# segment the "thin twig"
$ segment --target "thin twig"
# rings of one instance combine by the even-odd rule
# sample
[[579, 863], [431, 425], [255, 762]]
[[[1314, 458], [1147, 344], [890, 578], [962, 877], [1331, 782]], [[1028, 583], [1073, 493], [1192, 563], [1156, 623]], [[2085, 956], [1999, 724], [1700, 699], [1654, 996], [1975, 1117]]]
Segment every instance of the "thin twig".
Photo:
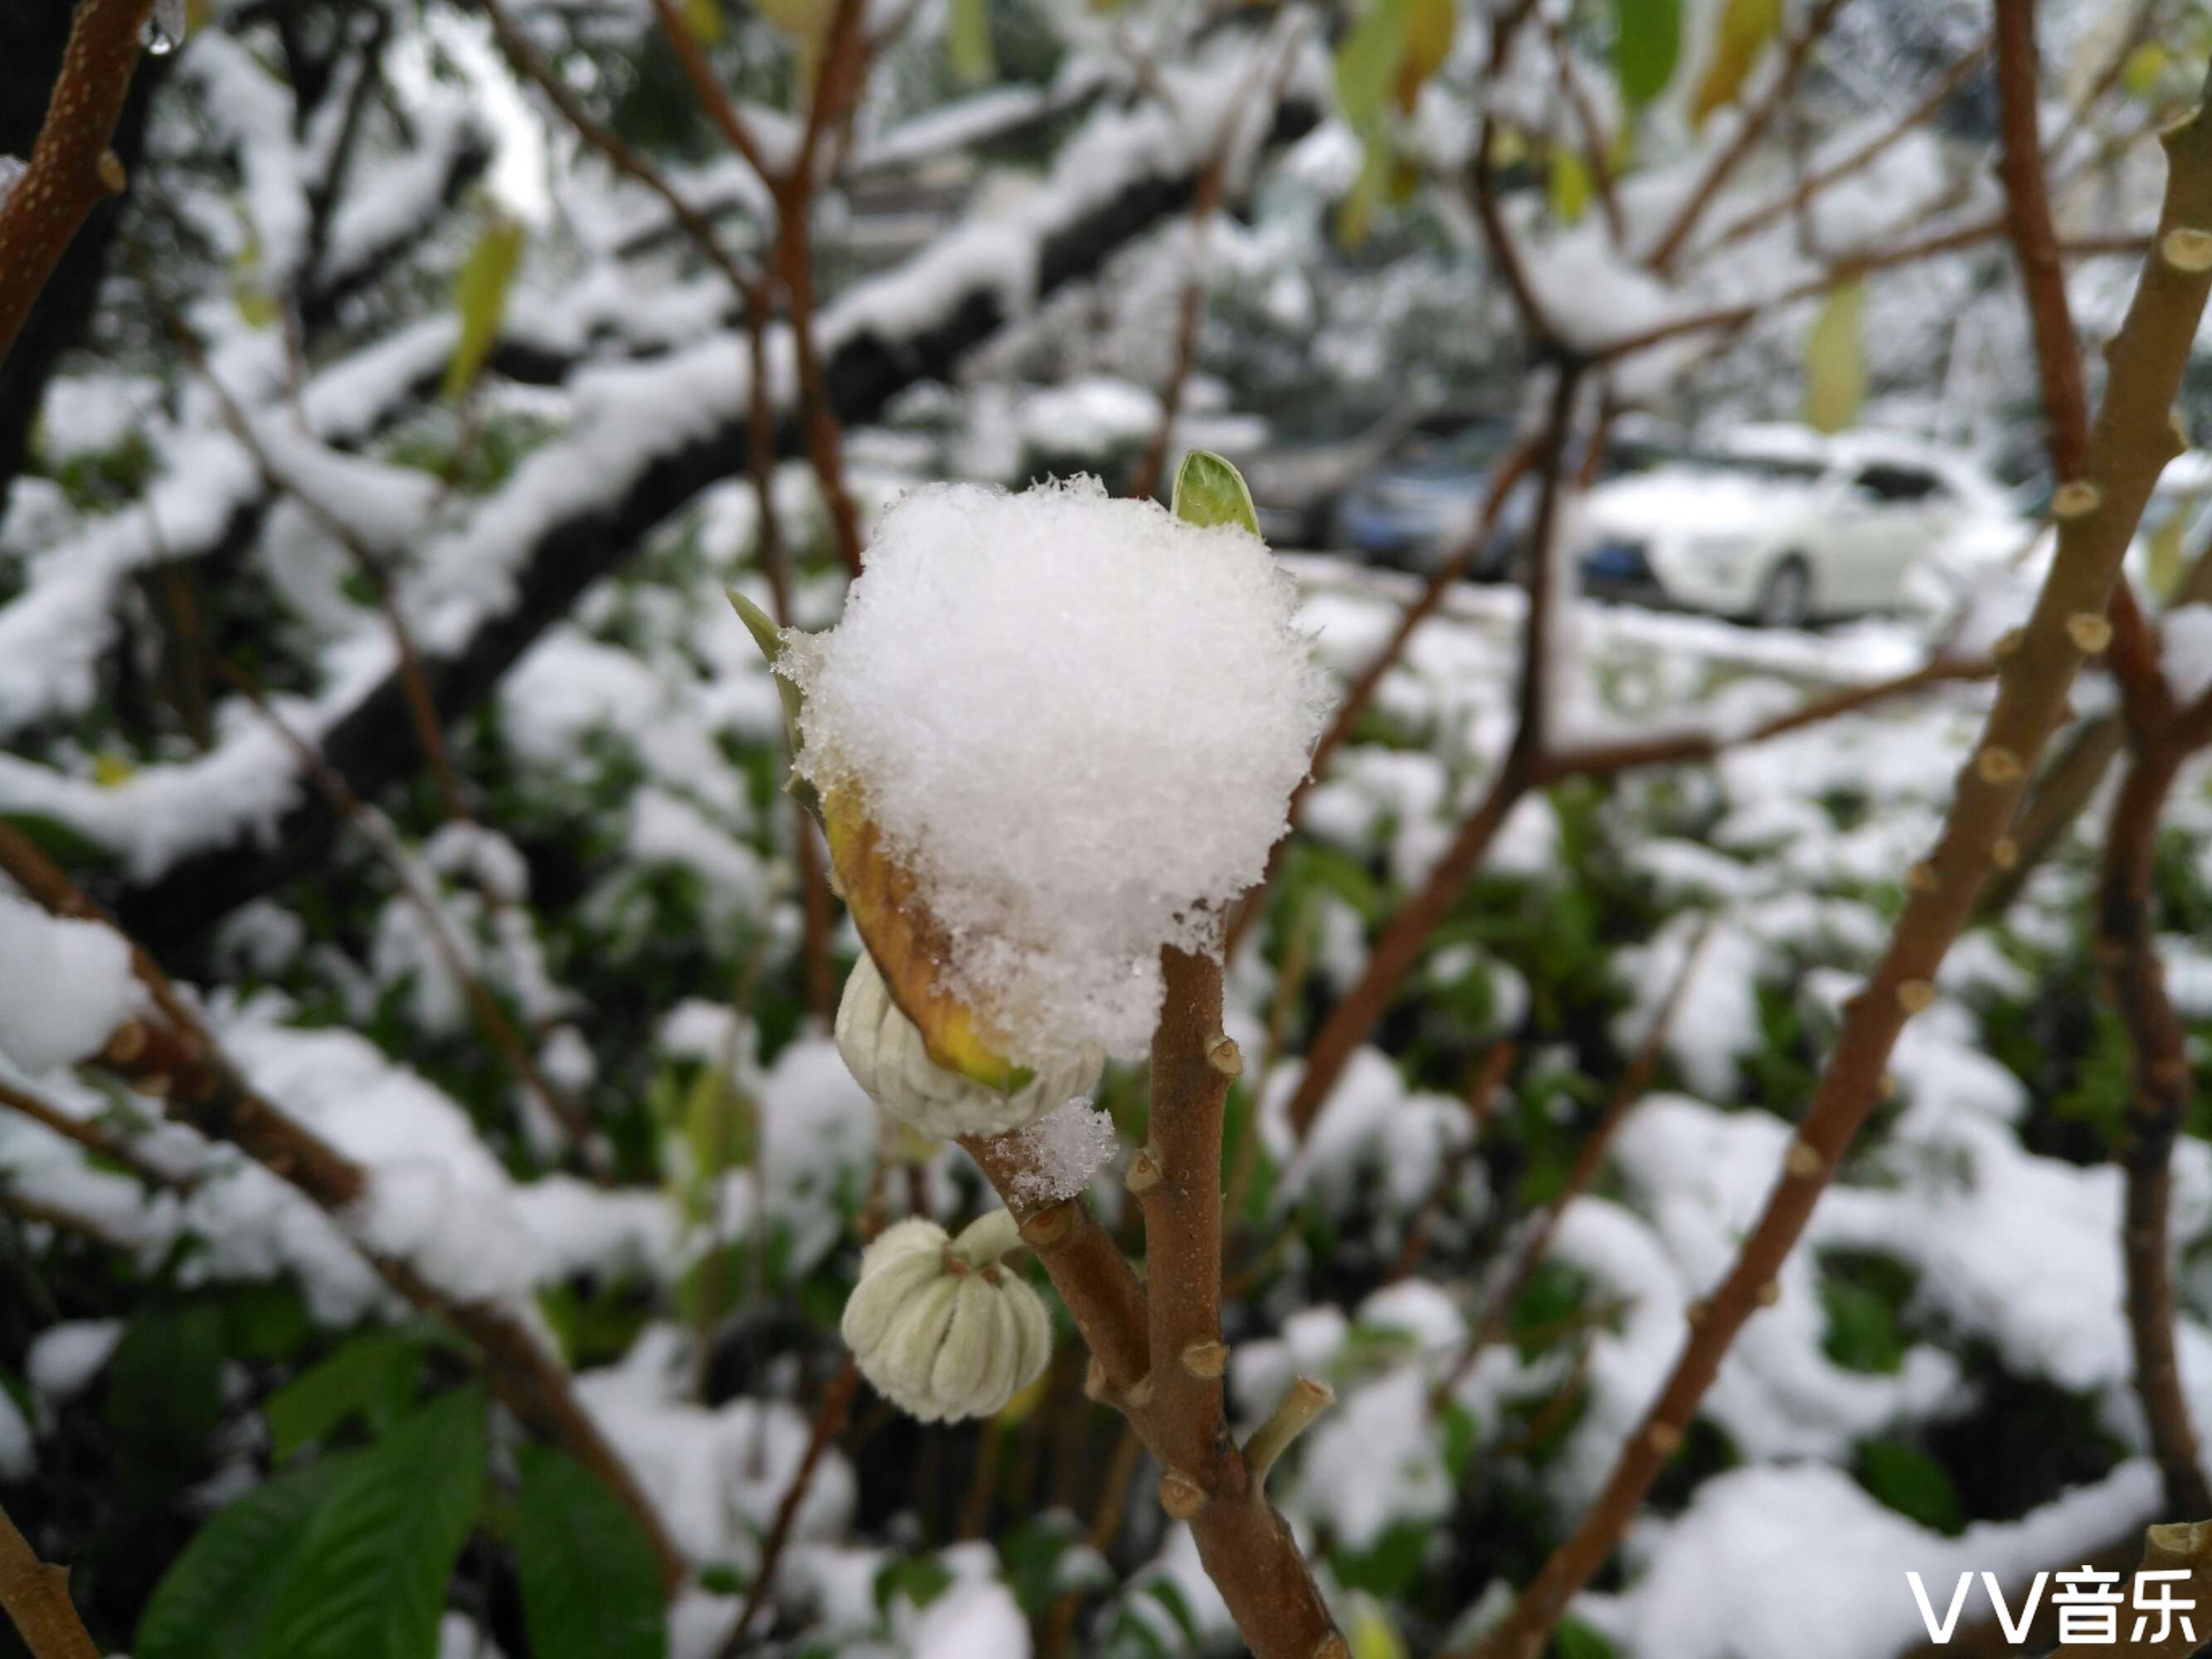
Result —
[[433, 895], [419, 882], [410, 858], [387, 819], [362, 800], [311, 742], [283, 719], [252, 677], [227, 663], [218, 668], [285, 744], [336, 813], [368, 841], [392, 876], [401, 895], [419, 919], [445, 972], [463, 994], [485, 1037], [571, 1139], [596, 1180], [605, 1182], [611, 1165], [611, 1151], [587, 1114], [547, 1076], [517, 1030], [471, 963]]
[[1645, 258], [1645, 264], [1656, 272], [1668, 272], [1692, 234], [1706, 210], [1730, 176], [1757, 144], [1794, 88], [1813, 51], [1846, 0], [1817, 0], [1802, 28], [1790, 40], [1774, 81], [1765, 95], [1746, 112], [1734, 138], [1718, 152]]
[[1673, 1024], [1713, 931], [1710, 921], [1695, 934], [1683, 963], [1596, 1122], [1582, 1139], [1565, 1179], [1524, 1235], [1512, 1264], [1492, 1291], [1483, 1314], [1431, 1399], [1438, 1409], [1447, 1402], [1483, 1353], [1504, 1335], [1513, 1308], [1534, 1277], [1566, 1208], [1593, 1185], [1613, 1139], [1632, 1109], [1647, 1091], [1661, 1062]]
[[857, 1364], [849, 1354], [827, 1387], [814, 1417], [807, 1446], [781, 1498], [769, 1533], [762, 1547], [757, 1568], [732, 1631], [720, 1650], [721, 1659], [733, 1659], [743, 1651], [749, 1628], [772, 1589], [775, 1573], [793, 1533], [800, 1510], [827, 1450], [844, 1431], [860, 1378]]

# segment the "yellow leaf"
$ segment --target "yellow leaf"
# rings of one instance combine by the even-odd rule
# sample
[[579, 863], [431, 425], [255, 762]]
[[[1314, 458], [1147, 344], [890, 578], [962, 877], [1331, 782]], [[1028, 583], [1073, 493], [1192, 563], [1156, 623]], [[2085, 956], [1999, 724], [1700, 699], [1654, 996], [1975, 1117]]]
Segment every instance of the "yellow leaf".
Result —
[[1013, 1395], [994, 1419], [999, 1425], [1011, 1427], [1018, 1425], [1033, 1414], [1045, 1399], [1050, 1376], [1048, 1367], [1030, 1383]]
[[1407, 1650], [1382, 1605], [1372, 1597], [1362, 1594], [1356, 1601], [1346, 1632], [1351, 1659], [1407, 1659]]
[[994, 1047], [975, 1018], [940, 982], [939, 964], [946, 960], [952, 947], [942, 927], [929, 911], [913, 876], [888, 852], [856, 789], [842, 784], [823, 795], [823, 820], [837, 882], [863, 943], [876, 963], [895, 1003], [920, 1031], [930, 1060], [986, 1087], [1013, 1093], [1030, 1081], [1034, 1073], [1007, 1060]]
[[825, 34], [835, 15], [836, 0], [757, 0], [757, 9], [761, 15], [793, 39], [804, 41], [818, 40]]
[[135, 763], [127, 757], [113, 750], [102, 750], [95, 757], [94, 763], [94, 781], [98, 787], [104, 789], [116, 788], [126, 782], [136, 774]]
[[720, 42], [724, 33], [724, 24], [720, 0], [684, 0], [684, 16], [690, 32], [702, 44], [712, 46]]
[[1693, 126], [1700, 129], [1710, 112], [1735, 99], [1767, 42], [1779, 33], [1782, 23], [1781, 0], [1728, 0], [1717, 31], [1712, 57], [1695, 93], [1689, 112]]
[[2196, 515], [2202, 498], [2191, 495], [2174, 504], [2149, 540], [2145, 577], [2153, 594], [2163, 602], [2170, 602], [2180, 586], [2184, 572], [2184, 539], [2188, 524]]
[[2136, 47], [2124, 62], [2121, 77], [2123, 87], [2129, 94], [2138, 99], [2147, 98], [2154, 92], [2162, 78], [2170, 61], [2166, 48], [2158, 42], [2147, 42]]
[[1864, 295], [1862, 284], [1854, 281], [1834, 289], [1813, 325], [1806, 349], [1805, 420], [1818, 430], [1832, 433], [1848, 427], [1855, 418], [1865, 390], [1865, 373], [1861, 332]]
[[1455, 29], [1455, 0], [1407, 0], [1402, 23], [1402, 39], [1397, 69], [1395, 94], [1400, 111], [1409, 115], [1413, 113], [1421, 85], [1440, 69], [1449, 56]]
[[457, 275], [453, 296], [459, 319], [459, 332], [444, 383], [444, 395], [449, 399], [459, 398], [471, 385], [497, 338], [507, 291], [523, 246], [523, 229], [519, 223], [502, 216], [495, 217], [479, 236]]
[[1553, 214], [1562, 223], [1572, 225], [1581, 218], [1593, 194], [1593, 182], [1589, 168], [1576, 152], [1563, 147], [1553, 149], [1550, 171], [1549, 199]]

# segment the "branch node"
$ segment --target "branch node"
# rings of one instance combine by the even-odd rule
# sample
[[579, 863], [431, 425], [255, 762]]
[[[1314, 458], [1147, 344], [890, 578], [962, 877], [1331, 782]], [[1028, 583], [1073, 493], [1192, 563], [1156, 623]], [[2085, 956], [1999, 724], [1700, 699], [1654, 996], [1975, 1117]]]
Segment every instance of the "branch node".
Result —
[[2101, 491], [2094, 483], [2083, 480], [2073, 480], [2060, 485], [2054, 494], [2051, 505], [2053, 516], [2062, 522], [2077, 521], [2094, 513], [2102, 503]]
[[1936, 992], [1932, 982], [1924, 979], [1908, 979], [1899, 982], [1895, 992], [1899, 1006], [1908, 1015], [1917, 1014], [1927, 1009], [1934, 1001]]
[[1984, 782], [1993, 785], [2001, 785], [2014, 781], [2021, 775], [2022, 767], [2018, 755], [2007, 747], [1992, 744], [1979, 750], [1976, 761], [1977, 774]]
[[1075, 1206], [1070, 1201], [1064, 1200], [1022, 1220], [1019, 1229], [1021, 1237], [1035, 1253], [1041, 1256], [1065, 1243], [1073, 1230]]
[[131, 1079], [131, 1085], [136, 1091], [150, 1098], [165, 1099], [172, 1093], [174, 1085], [173, 1079], [167, 1073], [155, 1073]]
[[1151, 1405], [1154, 1394], [1154, 1382], [1149, 1372], [1130, 1386], [1125, 1396], [1127, 1405], [1133, 1409], [1142, 1409]]
[[1255, 1429], [1246, 1443], [1243, 1454], [1255, 1493], [1262, 1489], [1269, 1472], [1285, 1449], [1334, 1400], [1334, 1393], [1327, 1384], [1311, 1377], [1299, 1376], [1267, 1418]]
[[1917, 861], [1908, 867], [1905, 878], [1905, 886], [1909, 892], [1923, 895], [1934, 892], [1940, 884], [1938, 874], [1931, 863], [1923, 860]]
[[2212, 270], [2212, 232], [2192, 227], [2180, 227], [2170, 231], [2161, 239], [2159, 246], [2160, 256], [2167, 264], [2185, 274], [2198, 275]]
[[1819, 1177], [1826, 1167], [1826, 1161], [1819, 1151], [1805, 1139], [1799, 1138], [1792, 1140], [1785, 1156], [1785, 1168], [1790, 1175], [1799, 1179], [1810, 1180]]
[[2004, 630], [1992, 645], [1991, 654], [1994, 660], [2003, 661], [2017, 654], [2025, 642], [2025, 632], [2021, 628], [2015, 627]]
[[113, 149], [102, 150], [96, 164], [96, 172], [100, 183], [111, 194], [121, 194], [127, 186], [128, 179], [125, 165]]
[[1195, 1516], [1206, 1504], [1207, 1495], [1197, 1481], [1180, 1471], [1170, 1471], [1161, 1479], [1158, 1489], [1159, 1500], [1164, 1510], [1173, 1518], [1187, 1521]]
[[119, 1026], [111, 1036], [100, 1057], [106, 1064], [116, 1066], [128, 1066], [143, 1052], [147, 1045], [149, 1035], [144, 1024], [132, 1019]]
[[1112, 1391], [1103, 1363], [1094, 1354], [1089, 1359], [1084, 1380], [1083, 1391], [1086, 1398], [1097, 1403], [1112, 1404]]
[[1219, 1074], [1232, 1079], [1240, 1075], [1243, 1068], [1241, 1052], [1234, 1039], [1224, 1034], [1218, 1034], [1208, 1046], [1206, 1056], [1209, 1066]]
[[2075, 647], [2086, 655], [2097, 655], [2109, 646], [2112, 635], [2112, 624], [2106, 616], [2084, 611], [2069, 616], [2066, 623], [2066, 630]]
[[2019, 843], [2010, 836], [2001, 837], [1992, 844], [1990, 854], [1993, 865], [2001, 871], [2011, 871], [2017, 865], [2019, 855]]
[[1778, 1279], [1770, 1279], [1760, 1285], [1756, 1293], [1756, 1301], [1760, 1307], [1770, 1308], [1778, 1305], [1781, 1298], [1781, 1288]]
[[1163, 1177], [1158, 1162], [1150, 1146], [1139, 1150], [1133, 1160], [1125, 1177], [1125, 1188], [1133, 1194], [1141, 1197], [1158, 1185]]
[[1685, 1316], [1686, 1322], [1693, 1328], [1702, 1326], [1710, 1316], [1710, 1304], [1705, 1298], [1698, 1298], [1692, 1301], [1686, 1306]]
[[1229, 1347], [1221, 1341], [1201, 1340], [1192, 1342], [1182, 1350], [1180, 1358], [1184, 1370], [1194, 1377], [1207, 1381], [1217, 1380], [1224, 1375], [1230, 1354]]
[[1646, 1438], [1653, 1451], [1662, 1458], [1670, 1457], [1681, 1445], [1684, 1437], [1683, 1430], [1672, 1423], [1662, 1421], [1652, 1424], [1647, 1431]]
[[1350, 1659], [1350, 1650], [1344, 1637], [1332, 1632], [1314, 1650], [1312, 1659]]

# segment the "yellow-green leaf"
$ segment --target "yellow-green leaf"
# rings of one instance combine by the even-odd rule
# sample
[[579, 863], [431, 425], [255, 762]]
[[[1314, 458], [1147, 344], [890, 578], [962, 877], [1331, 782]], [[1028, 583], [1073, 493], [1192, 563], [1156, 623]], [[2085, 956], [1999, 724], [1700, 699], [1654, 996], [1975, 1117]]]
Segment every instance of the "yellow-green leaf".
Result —
[[1334, 77], [1340, 114], [1356, 130], [1364, 131], [1381, 113], [1383, 98], [1389, 91], [1407, 46], [1406, 21], [1408, 0], [1375, 0], [1342, 42], [1335, 56]]
[[931, 1060], [988, 1087], [1010, 1093], [1026, 1086], [1035, 1073], [1005, 1059], [974, 1015], [941, 982], [939, 965], [950, 958], [952, 943], [927, 907], [914, 876], [888, 851], [857, 790], [847, 785], [831, 789], [823, 799], [823, 817], [833, 868], [860, 939], [881, 972], [892, 1000], [920, 1032]]
[[103, 750], [94, 757], [93, 775], [96, 787], [112, 790], [128, 782], [136, 774], [137, 767], [129, 757], [112, 750]]
[[1357, 1598], [1346, 1632], [1352, 1659], [1407, 1659], [1407, 1649], [1382, 1606], [1371, 1596], [1362, 1595]]
[[1455, 31], [1456, 10], [1455, 0], [1407, 0], [1401, 30], [1401, 49], [1397, 70], [1395, 89], [1398, 107], [1407, 115], [1413, 112], [1420, 87], [1443, 66], [1449, 53]]
[[1577, 153], [1563, 146], [1553, 149], [1549, 176], [1549, 201], [1553, 214], [1564, 224], [1578, 222], [1593, 195], [1593, 182], [1589, 167]]
[[[804, 698], [798, 686], [784, 675], [775, 672], [789, 641], [764, 611], [734, 588], [727, 586], [725, 592], [769, 666], [783, 708], [788, 751], [795, 761], [802, 744], [800, 720]], [[786, 787], [818, 820], [822, 816], [818, 794], [812, 784], [793, 772]]]
[[2191, 495], [2175, 504], [2151, 537], [2147, 551], [2146, 579], [2153, 595], [2162, 602], [2171, 602], [2181, 586], [2184, 574], [2184, 541], [2188, 523], [2195, 517], [2202, 498]]
[[724, 21], [720, 0], [684, 0], [683, 13], [686, 25], [693, 35], [704, 45], [712, 46], [719, 43], [724, 35]]
[[2138, 46], [2125, 60], [2121, 75], [2122, 85], [2129, 95], [2139, 99], [2148, 99], [2157, 90], [2170, 61], [2169, 53], [2164, 45], [2153, 41]]
[[522, 250], [524, 233], [520, 223], [500, 215], [486, 227], [462, 264], [455, 282], [454, 300], [459, 320], [459, 335], [445, 377], [444, 395], [449, 399], [459, 398], [472, 383], [496, 340], [508, 289]]
[[1615, 26], [1614, 68], [1624, 100], [1632, 107], [1646, 105], [1663, 91], [1673, 77], [1680, 54], [1681, 27], [1681, 0], [1614, 0]]
[[1700, 128], [1711, 112], [1735, 99], [1767, 43], [1780, 33], [1783, 21], [1781, 0], [1727, 0], [1717, 30], [1713, 54], [1693, 97], [1689, 113], [1694, 128]]
[[1835, 289], [1816, 318], [1808, 340], [1805, 365], [1805, 420], [1818, 430], [1832, 434], [1851, 425], [1864, 394], [1866, 380], [1862, 336], [1863, 286], [1854, 281]]
[[1261, 533], [1249, 490], [1236, 466], [1217, 454], [1199, 449], [1188, 452], [1177, 474], [1172, 491], [1171, 511], [1176, 518], [1202, 527], [1227, 524], [1239, 525], [1256, 537]]
[[946, 34], [947, 56], [956, 77], [970, 85], [993, 81], [998, 74], [991, 27], [988, 0], [951, 0]]

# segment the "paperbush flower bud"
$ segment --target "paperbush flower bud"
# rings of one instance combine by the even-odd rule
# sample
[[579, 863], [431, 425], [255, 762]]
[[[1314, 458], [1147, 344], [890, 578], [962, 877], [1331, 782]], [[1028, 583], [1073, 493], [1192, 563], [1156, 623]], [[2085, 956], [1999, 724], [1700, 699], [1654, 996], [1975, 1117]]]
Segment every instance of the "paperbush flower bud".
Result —
[[999, 1133], [1021, 1127], [1096, 1085], [1103, 1058], [1093, 1049], [1073, 1060], [1048, 1066], [1019, 1090], [1003, 1093], [935, 1064], [928, 1056], [921, 1033], [893, 1001], [876, 962], [864, 951], [848, 980], [836, 1017], [835, 1036], [839, 1052], [857, 1082], [886, 1112], [917, 1131], [937, 1137]]
[[955, 1239], [930, 1220], [912, 1218], [888, 1229], [863, 1255], [860, 1280], [848, 1301], [841, 1326], [842, 1336], [870, 1383], [899, 1407], [924, 1422], [992, 1415], [1042, 1374], [1049, 1357], [1052, 1327], [1043, 1301], [1018, 1274], [1000, 1266], [1000, 1257], [1021, 1243], [1015, 1218], [1003, 1209], [980, 1218]]

